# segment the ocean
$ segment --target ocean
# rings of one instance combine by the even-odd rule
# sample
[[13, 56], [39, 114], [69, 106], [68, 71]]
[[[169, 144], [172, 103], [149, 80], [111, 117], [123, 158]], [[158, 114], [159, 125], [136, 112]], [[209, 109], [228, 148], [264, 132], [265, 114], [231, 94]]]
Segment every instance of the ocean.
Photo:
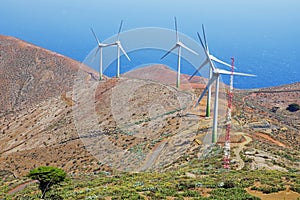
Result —
[[[162, 28], [170, 31], [174, 31], [174, 15], [178, 21], [178, 29], [182, 36], [188, 38], [198, 45], [192, 45], [200, 55], [197, 61], [183, 58], [182, 65], [182, 73], [191, 74], [204, 57], [198, 40], [196, 32], [201, 32], [201, 24], [205, 25], [210, 52], [217, 57], [229, 63], [231, 56], [235, 57], [236, 71], [255, 74], [256, 78], [240, 77], [235, 78], [234, 87], [242, 89], [268, 87], [292, 83], [300, 81], [300, 28], [298, 24], [300, 20], [300, 2], [296, 0], [281, 1], [277, 0], [260, 0], [244, 1], [232, 0], [224, 1], [216, 0], [210, 1], [186, 0], [188, 1], [171, 0], [161, 1], [157, 0], [147, 1], [130, 0], [124, 1], [113, 0], [108, 2], [103, 0], [88, 0], [84, 1], [74, 0], [59, 1], [55, 0], [1, 0], [0, 15], [0, 34], [15, 37], [67, 56], [83, 63], [95, 49], [96, 43], [89, 28], [93, 27], [101, 41], [107, 41], [118, 32], [119, 24], [123, 18], [124, 22], [120, 39], [131, 58], [131, 62], [127, 61], [125, 57], [121, 57], [121, 73], [153, 63], [160, 63], [165, 64], [176, 70], [177, 66], [177, 57], [174, 53], [162, 60], [160, 58], [175, 40], [174, 34], [165, 38], [161, 36], [156, 37], [158, 41], [168, 40], [163, 49], [158, 48], [154, 45], [152, 51], [147, 48], [143, 50], [131, 49], [130, 44], [133, 40], [126, 40], [125, 33], [137, 29], [148, 27]], [[110, 76], [114, 75], [116, 60], [110, 60], [105, 73]], [[222, 76], [223, 82], [228, 83], [228, 77]], [[182, 51], [183, 57], [188, 56], [188, 52]], [[97, 64], [91, 67], [98, 68]], [[145, 42], [149, 39], [145, 37]], [[183, 42], [189, 42], [183, 39]]]

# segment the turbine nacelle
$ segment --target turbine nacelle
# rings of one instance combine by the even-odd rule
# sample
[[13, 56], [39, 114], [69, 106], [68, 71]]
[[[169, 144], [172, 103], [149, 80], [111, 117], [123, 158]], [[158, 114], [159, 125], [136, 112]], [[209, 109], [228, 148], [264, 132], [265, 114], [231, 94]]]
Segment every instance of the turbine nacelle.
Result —
[[119, 40], [115, 41], [112, 45], [117, 45], [117, 46], [121, 45], [121, 42]]
[[111, 46], [112, 44], [99, 43], [98, 46], [99, 48]]

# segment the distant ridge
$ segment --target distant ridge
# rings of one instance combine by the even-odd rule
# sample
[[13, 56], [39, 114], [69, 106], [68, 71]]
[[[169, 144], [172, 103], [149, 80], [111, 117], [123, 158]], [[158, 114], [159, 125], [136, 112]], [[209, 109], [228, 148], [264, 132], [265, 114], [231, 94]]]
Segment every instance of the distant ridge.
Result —
[[[177, 72], [171, 69], [167, 66], [162, 64], [154, 64], [156, 65], [152, 65], [141, 68], [135, 69], [124, 74], [125, 77], [132, 78], [136, 78], [156, 81], [165, 84], [172, 85], [176, 86], [176, 82]], [[206, 79], [202, 77], [197, 76], [193, 77], [191, 81], [188, 81], [189, 75], [183, 74], [181, 74], [181, 88], [189, 89], [200, 88], [204, 88]]]

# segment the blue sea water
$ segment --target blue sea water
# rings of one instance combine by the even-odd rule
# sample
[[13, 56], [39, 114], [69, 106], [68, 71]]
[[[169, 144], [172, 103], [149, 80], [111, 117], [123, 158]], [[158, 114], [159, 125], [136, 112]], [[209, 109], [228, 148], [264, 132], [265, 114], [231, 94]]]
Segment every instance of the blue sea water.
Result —
[[[236, 77], [235, 82], [235, 88], [260, 88], [292, 83], [300, 81], [300, 28], [299, 24], [300, 18], [300, 1], [296, 0], [253, 0], [249, 1], [231, 0], [213, 0], [209, 1], [195, 0], [182, 1], [178, 0], [147, 0], [143, 1], [135, 0], [120, 1], [116, 0], [107, 1], [101, 0], [66, 0], [62, 1], [54, 0], [0, 0], [0, 34], [13, 36], [67, 56], [82, 62], [95, 47], [96, 43], [90, 31], [91, 26], [102, 41], [117, 33], [121, 18], [124, 20], [123, 31], [144, 27], [158, 27], [174, 29], [174, 16], [177, 16], [179, 31], [198, 42], [196, 32], [201, 30], [201, 23], [205, 24], [210, 50], [216, 56], [227, 62], [234, 56], [238, 67], [237, 71], [256, 74], [257, 78], [250, 78]], [[149, 63], [162, 63], [176, 69], [176, 54], [172, 55], [164, 60], [160, 60], [161, 53], [137, 52], [132, 51], [128, 55], [133, 58], [130, 63], [122, 56], [121, 61], [124, 65], [121, 72]], [[190, 67], [188, 61], [183, 60], [183, 72], [191, 74], [196, 66]], [[105, 73], [109, 75], [114, 75], [114, 67], [110, 67]], [[228, 84], [228, 78], [223, 77], [224, 82]]]

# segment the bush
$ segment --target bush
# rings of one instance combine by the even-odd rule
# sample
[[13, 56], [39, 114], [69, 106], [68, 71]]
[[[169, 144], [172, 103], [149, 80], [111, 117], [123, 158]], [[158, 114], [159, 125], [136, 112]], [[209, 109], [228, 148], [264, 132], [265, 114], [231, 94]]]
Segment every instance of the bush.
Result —
[[192, 190], [186, 190], [188, 191], [183, 191], [185, 192], [181, 194], [182, 196], [187, 197], [201, 197], [200, 193], [196, 191]]
[[295, 192], [300, 193], [300, 184], [296, 184], [291, 186], [291, 190]]
[[285, 187], [279, 186], [262, 186], [256, 187], [258, 186], [254, 186], [250, 189], [260, 191], [264, 193], [265, 194], [273, 193], [285, 190]]
[[300, 108], [300, 106], [298, 104], [294, 103], [292, 104], [291, 104], [285, 109], [291, 112], [295, 112], [299, 110]]
[[231, 188], [227, 189], [223, 188], [217, 188], [219, 189], [214, 189], [211, 193], [211, 199], [229, 200], [237, 200], [235, 199], [242, 200], [259, 200], [260, 198], [253, 196], [247, 193], [244, 189], [240, 188]]

